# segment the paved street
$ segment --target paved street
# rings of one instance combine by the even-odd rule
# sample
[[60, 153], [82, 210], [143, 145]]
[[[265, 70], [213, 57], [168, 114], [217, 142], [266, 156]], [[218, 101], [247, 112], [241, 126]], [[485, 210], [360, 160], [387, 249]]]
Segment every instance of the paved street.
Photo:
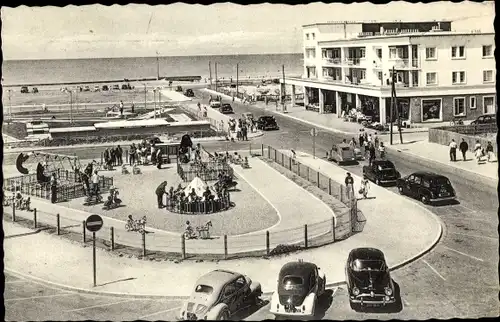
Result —
[[[446, 226], [442, 240], [434, 250], [419, 260], [393, 273], [393, 278], [400, 287], [403, 307], [402, 312], [361, 314], [353, 311], [349, 308], [344, 285], [334, 292], [332, 304], [326, 304], [325, 319], [413, 319], [498, 316], [498, 219], [497, 215], [498, 201], [496, 192], [493, 188], [483, 185], [480, 179], [473, 181], [464, 179], [453, 171], [438, 171], [450, 179], [457, 193], [460, 204], [439, 207], [425, 206], [441, 218]], [[54, 296], [56, 291], [46, 289], [28, 282], [9, 279], [6, 285], [6, 320], [65, 320], [69, 319], [126, 320], [134, 319], [173, 320], [180, 302], [152, 300], [134, 300], [73, 294]], [[278, 148], [291, 148], [312, 153], [312, 140], [309, 133], [311, 127], [282, 116], [276, 116], [281, 131], [266, 133], [262, 139], [254, 139], [253, 144], [265, 143]], [[418, 170], [436, 171], [432, 164], [424, 165], [417, 160], [402, 157], [396, 153], [388, 152], [389, 156], [403, 176]], [[316, 140], [316, 155], [323, 157], [332, 144], [341, 140], [345, 136], [321, 131]], [[256, 117], [266, 114], [262, 109], [234, 102], [235, 113], [252, 112]], [[82, 159], [97, 157], [103, 147], [75, 151]], [[268, 313], [268, 307], [263, 307], [247, 319], [254, 320], [273, 318]], [[228, 144], [222, 141], [203, 144], [210, 149], [225, 149]], [[244, 149], [249, 143], [229, 143], [229, 149]], [[345, 167], [349, 172], [360, 175], [362, 165]], [[401, 216], [412, 216], [401, 209]], [[57, 152], [72, 154], [70, 150]], [[53, 296], [42, 298], [33, 296]], [[206, 96], [203, 103], [208, 104]]]

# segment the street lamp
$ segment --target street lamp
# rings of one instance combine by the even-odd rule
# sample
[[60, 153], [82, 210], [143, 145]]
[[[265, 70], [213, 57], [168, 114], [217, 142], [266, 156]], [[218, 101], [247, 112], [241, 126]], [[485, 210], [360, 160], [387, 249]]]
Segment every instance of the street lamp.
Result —
[[9, 110], [10, 122], [12, 121], [12, 110], [11, 95], [12, 90], [10, 88], [8, 91], [9, 106]]
[[65, 88], [64, 91], [65, 92], [70, 94], [70, 123], [72, 127], [73, 121], [72, 113], [73, 99], [73, 91], [71, 90], [67, 90], [69, 89]]
[[144, 110], [146, 110], [147, 98], [147, 87], [146, 83], [143, 83], [144, 87]]

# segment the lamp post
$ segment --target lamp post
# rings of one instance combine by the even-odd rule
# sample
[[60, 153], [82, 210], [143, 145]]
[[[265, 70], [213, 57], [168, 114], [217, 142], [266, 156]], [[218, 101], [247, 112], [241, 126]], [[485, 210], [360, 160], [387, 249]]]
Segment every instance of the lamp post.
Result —
[[70, 124], [72, 127], [73, 123], [72, 113], [73, 101], [73, 91], [70, 89], [69, 91], [67, 88], [63, 90], [65, 91], [65, 92], [70, 94], [70, 112], [69, 116], [70, 120]]
[[12, 90], [10, 88], [8, 91], [9, 106], [9, 110], [10, 122], [12, 122], [12, 110], [11, 95]]
[[147, 100], [147, 88], [146, 83], [143, 83], [144, 87], [144, 110], [146, 110]]
[[156, 96], [157, 88], [155, 88], [153, 89], [154, 99], [153, 97], [154, 103], [154, 119], [156, 119]]
[[159, 53], [160, 52], [156, 51], [157, 67], [157, 80], [161, 79], [160, 78], [159, 65]]

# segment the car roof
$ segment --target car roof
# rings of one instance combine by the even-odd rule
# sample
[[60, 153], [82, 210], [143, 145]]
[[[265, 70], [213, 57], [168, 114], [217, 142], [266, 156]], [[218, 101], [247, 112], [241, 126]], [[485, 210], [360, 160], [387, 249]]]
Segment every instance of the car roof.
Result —
[[197, 281], [197, 285], [203, 284], [204, 285], [210, 286], [215, 290], [213, 291], [220, 290], [226, 284], [237, 278], [241, 276], [241, 274], [234, 272], [226, 270], [214, 270], [200, 277]]
[[378, 249], [374, 248], [364, 247], [362, 248], [356, 248], [352, 250], [351, 249], [350, 256], [353, 260], [354, 259], [377, 260], [384, 260], [384, 255], [382, 251]]
[[446, 178], [447, 180], [447, 177], [432, 172], [424, 171], [418, 171], [413, 173], [410, 175], [415, 175], [428, 178], [430, 179], [433, 178]]
[[274, 116], [268, 115], [262, 115], [264, 116], [260, 116], [260, 118], [265, 119], [274, 119]]
[[294, 261], [295, 262], [290, 262], [284, 265], [281, 269], [279, 274], [281, 279], [285, 276], [289, 275], [296, 276], [304, 277], [308, 278], [311, 273], [316, 269], [316, 265], [313, 263], [308, 262]]
[[387, 160], [376, 160], [372, 161], [373, 166], [374, 165], [378, 165], [383, 166], [383, 165], [394, 166], [394, 165], [391, 161]]

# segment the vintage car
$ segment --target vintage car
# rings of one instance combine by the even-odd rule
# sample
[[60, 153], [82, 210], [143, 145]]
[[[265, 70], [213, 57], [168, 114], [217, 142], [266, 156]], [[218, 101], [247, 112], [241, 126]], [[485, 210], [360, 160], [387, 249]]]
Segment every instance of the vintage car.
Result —
[[185, 96], [188, 97], [193, 97], [195, 96], [193, 90], [191, 89], [187, 89], [184, 93]]
[[346, 143], [341, 143], [339, 144], [334, 144], [331, 149], [330, 154], [329, 160], [332, 161], [336, 162], [340, 164], [349, 163], [353, 163], [357, 162], [357, 157], [355, 154], [353, 147]]
[[477, 119], [471, 122], [471, 125], [488, 124], [496, 124], [496, 115], [494, 114], [486, 114], [478, 117], [477, 118]]
[[418, 199], [425, 204], [430, 204], [441, 201], [451, 201], [456, 199], [455, 191], [447, 177], [429, 172], [416, 172], [398, 180], [397, 185], [400, 194], [410, 196]]
[[374, 248], [355, 248], [349, 253], [345, 268], [346, 282], [350, 305], [352, 309], [357, 310], [366, 305], [383, 306], [397, 302], [394, 295], [395, 288], [383, 252]]
[[266, 130], [279, 130], [279, 127], [274, 116], [262, 116], [258, 118], [257, 123], [257, 129], [265, 131]]
[[39, 91], [37, 87], [33, 87], [32, 89], [32, 93], [38, 93]]
[[227, 103], [223, 103], [219, 109], [219, 112], [223, 114], [232, 114], [234, 113], [233, 109], [231, 105]]
[[222, 105], [220, 100], [211, 100], [209, 104], [211, 108], [220, 108], [221, 106]]
[[253, 120], [254, 118], [253, 114], [249, 112], [246, 112], [242, 114], [242, 117], [247, 120]]
[[117, 84], [116, 84], [112, 86], [112, 90], [120, 91], [118, 90], [120, 90], [120, 86]]
[[96, 92], [100, 91], [100, 89], [99, 85], [95, 85], [93, 89], [94, 92]]
[[121, 89], [124, 90], [131, 90], [132, 88], [132, 86], [128, 83], [126, 84], [122, 84]]
[[21, 93], [29, 93], [29, 90], [27, 86], [22, 86], [21, 89]]
[[107, 85], [103, 85], [102, 87], [102, 91], [108, 91], [109, 90], [109, 86]]
[[175, 90], [177, 92], [181, 92], [182, 94], [183, 90], [182, 86], [177, 86]]
[[305, 317], [310, 318], [315, 316], [317, 300], [325, 293], [326, 283], [326, 276], [315, 264], [300, 260], [285, 264], [281, 269], [278, 278], [277, 290], [273, 294], [271, 299], [270, 312], [278, 318], [285, 317], [289, 318], [294, 317]]
[[180, 311], [179, 320], [230, 320], [238, 311], [260, 303], [260, 297], [262, 293], [260, 283], [252, 281], [249, 277], [235, 272], [224, 270], [215, 270], [202, 276], [198, 279], [190, 296], [184, 303]]
[[369, 179], [374, 182], [378, 185], [391, 183], [394, 185], [401, 176], [399, 172], [396, 169], [394, 165], [391, 161], [385, 160], [374, 160], [371, 165], [367, 166], [363, 166], [363, 178]]

